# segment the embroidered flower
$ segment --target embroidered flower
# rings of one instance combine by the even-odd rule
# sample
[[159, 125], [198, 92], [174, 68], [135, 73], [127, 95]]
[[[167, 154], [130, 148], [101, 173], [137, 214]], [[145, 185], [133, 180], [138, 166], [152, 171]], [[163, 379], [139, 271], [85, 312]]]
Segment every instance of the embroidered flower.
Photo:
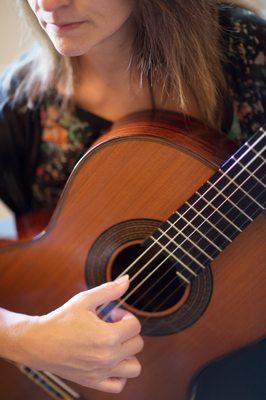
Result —
[[59, 125], [55, 123], [51, 126], [45, 127], [43, 130], [43, 140], [49, 142], [51, 142], [61, 147], [62, 147], [67, 144], [68, 138], [68, 130]]

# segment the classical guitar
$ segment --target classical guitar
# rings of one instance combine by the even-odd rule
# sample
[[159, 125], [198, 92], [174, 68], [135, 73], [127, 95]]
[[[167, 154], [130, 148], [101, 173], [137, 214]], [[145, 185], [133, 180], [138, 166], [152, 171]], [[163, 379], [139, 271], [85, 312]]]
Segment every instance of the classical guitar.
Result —
[[[0, 249], [0, 305], [10, 310], [30, 314], [44, 314], [58, 307], [78, 292], [112, 279], [127, 272], [131, 279], [130, 288], [119, 304], [135, 313], [141, 321], [146, 344], [140, 356], [144, 371], [140, 377], [129, 382], [123, 392], [115, 397], [120, 400], [183, 400], [191, 394], [191, 382], [199, 370], [215, 359], [264, 337], [266, 328], [265, 214], [265, 159], [266, 133], [262, 128], [237, 151], [223, 135], [205, 126], [197, 120], [169, 112], [142, 112], [117, 123], [109, 133], [101, 137], [79, 162], [70, 177], [47, 229], [30, 241], [25, 241]], [[36, 398], [103, 400], [114, 396], [84, 388], [62, 380], [46, 372], [34, 371], [26, 366], [18, 366], [25, 374], [46, 390], [47, 394], [25, 395], [24, 389], [14, 387], [5, 399]], [[108, 306], [101, 309], [104, 318], [108, 313]]]

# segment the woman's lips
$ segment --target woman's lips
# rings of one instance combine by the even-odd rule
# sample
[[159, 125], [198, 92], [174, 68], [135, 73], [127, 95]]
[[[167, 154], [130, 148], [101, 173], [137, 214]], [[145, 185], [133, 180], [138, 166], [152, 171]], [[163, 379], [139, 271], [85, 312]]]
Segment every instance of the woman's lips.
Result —
[[86, 22], [84, 21], [79, 21], [81, 22], [77, 22], [71, 23], [63, 24], [47, 23], [47, 27], [48, 27], [52, 28], [55, 32], [60, 33], [66, 32], [77, 29], [78, 28]]

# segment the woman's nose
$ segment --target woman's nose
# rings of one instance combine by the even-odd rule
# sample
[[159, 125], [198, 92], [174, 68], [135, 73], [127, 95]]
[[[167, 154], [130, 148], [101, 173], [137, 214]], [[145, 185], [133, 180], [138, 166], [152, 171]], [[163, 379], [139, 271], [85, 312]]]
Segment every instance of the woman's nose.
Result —
[[54, 11], [63, 6], [67, 6], [74, 0], [38, 0], [38, 4], [39, 8], [45, 11]]

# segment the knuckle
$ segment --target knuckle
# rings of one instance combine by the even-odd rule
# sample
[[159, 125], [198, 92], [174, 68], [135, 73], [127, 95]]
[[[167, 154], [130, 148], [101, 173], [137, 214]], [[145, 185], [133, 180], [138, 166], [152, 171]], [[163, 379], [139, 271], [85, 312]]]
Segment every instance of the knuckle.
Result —
[[106, 368], [113, 366], [114, 362], [115, 364], [115, 360], [114, 353], [111, 351], [107, 351], [109, 350], [102, 352], [102, 356], [100, 358], [100, 365], [104, 366], [102, 367], [108, 367]]
[[82, 301], [81, 302], [85, 299], [88, 298], [88, 293], [87, 291], [83, 291], [78, 293], [73, 297], [72, 296], [71, 302], [74, 303], [78, 302]]
[[111, 331], [104, 331], [104, 333], [100, 336], [98, 338], [98, 343], [99, 347], [104, 348], [110, 348], [114, 347], [117, 343], [117, 336], [114, 332], [110, 330]]
[[113, 332], [109, 332], [105, 339], [105, 343], [107, 347], [113, 347], [117, 344], [118, 340], [118, 339], [117, 335]]

